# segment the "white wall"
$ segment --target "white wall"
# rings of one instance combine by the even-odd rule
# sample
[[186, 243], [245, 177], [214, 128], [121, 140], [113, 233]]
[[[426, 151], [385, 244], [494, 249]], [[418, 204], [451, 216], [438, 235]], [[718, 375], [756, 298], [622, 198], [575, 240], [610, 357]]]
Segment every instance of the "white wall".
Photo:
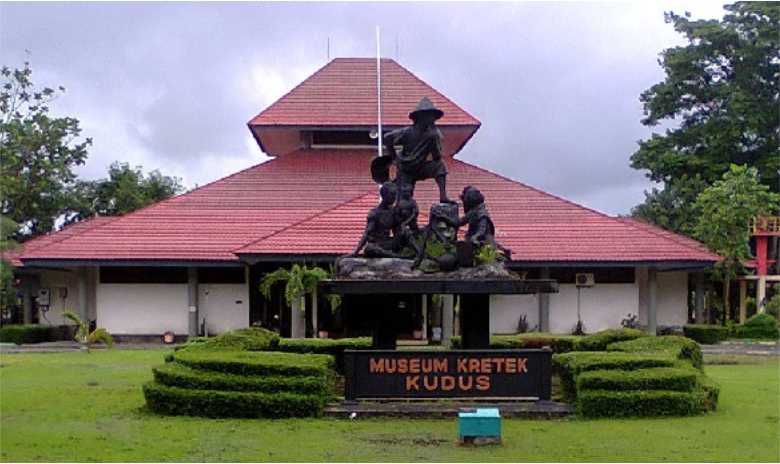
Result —
[[[590, 333], [609, 328], [620, 327], [621, 320], [630, 313], [637, 314], [638, 308], [638, 288], [636, 284], [597, 284], [593, 287], [581, 289], [581, 318], [586, 332]], [[577, 287], [573, 284], [560, 284], [559, 293], [550, 294], [550, 331], [554, 333], [571, 333], [577, 322]]]
[[680, 326], [687, 323], [688, 287], [688, 276], [687, 272], [679, 272], [658, 272], [657, 277], [658, 292], [657, 295], [657, 324], [667, 326]]
[[525, 314], [530, 330], [538, 326], [538, 297], [535, 295], [490, 295], [490, 325], [491, 333], [496, 334], [512, 334], [517, 332], [518, 323], [521, 316]]
[[186, 284], [99, 284], [97, 291], [97, 325], [115, 334], [158, 335], [170, 330], [177, 334], [188, 334], [188, 301]]
[[208, 335], [211, 335], [249, 326], [249, 297], [247, 284], [200, 284], [198, 302], [201, 320], [205, 318]]
[[[641, 325], [647, 325], [647, 315], [642, 303], [647, 304], [647, 289], [642, 287], [647, 284], [647, 270], [637, 269], [637, 283], [629, 284], [598, 284], [581, 290], [581, 315], [586, 333], [591, 333], [608, 328], [619, 328], [622, 320], [629, 314], [639, 315]], [[688, 277], [687, 272], [657, 272], [657, 324], [663, 326], [683, 326], [687, 320], [687, 307]], [[525, 313], [531, 329], [538, 324], [538, 299], [536, 295], [493, 295], [490, 300], [491, 332], [495, 334], [508, 333], [516, 333], [518, 319]], [[571, 333], [577, 323], [577, 290], [574, 284], [560, 284], [558, 294], [550, 294], [550, 331], [554, 333]]]
[[[49, 310], [46, 312], [41, 311], [39, 305], [39, 323], [49, 325], [56, 325], [71, 324], [61, 316], [64, 311], [69, 310], [79, 314], [78, 277], [76, 273], [65, 270], [61, 271], [45, 271], [41, 273], [40, 280], [40, 288], [49, 288], [50, 294], [50, 301]], [[33, 297], [37, 297], [36, 293]]]

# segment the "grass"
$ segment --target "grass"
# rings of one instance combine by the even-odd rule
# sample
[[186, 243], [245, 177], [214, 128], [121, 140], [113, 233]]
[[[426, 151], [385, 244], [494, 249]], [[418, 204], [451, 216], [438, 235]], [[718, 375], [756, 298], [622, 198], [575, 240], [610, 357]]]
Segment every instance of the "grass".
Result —
[[719, 411], [701, 417], [623, 420], [572, 420], [558, 421], [504, 420], [504, 445], [476, 448], [456, 446], [456, 424], [454, 420], [336, 420], [332, 419], [248, 420], [212, 420], [195, 418], [155, 416], [145, 410], [140, 386], [152, 377], [151, 366], [161, 363], [164, 350], [136, 351], [98, 351], [88, 354], [78, 352], [50, 354], [2, 354], [0, 360], [0, 460], [8, 461], [466, 461], [780, 461], [780, 368], [777, 358], [762, 358], [751, 364], [706, 365], [704, 370], [722, 385]]

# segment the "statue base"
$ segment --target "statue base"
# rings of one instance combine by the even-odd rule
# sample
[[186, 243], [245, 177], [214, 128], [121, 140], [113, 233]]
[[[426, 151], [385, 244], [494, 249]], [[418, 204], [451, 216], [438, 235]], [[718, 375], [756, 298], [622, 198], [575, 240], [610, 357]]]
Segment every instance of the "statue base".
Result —
[[502, 262], [498, 262], [470, 267], [462, 267], [446, 272], [424, 272], [420, 269], [413, 268], [414, 261], [410, 259], [394, 258], [369, 258], [355, 257], [353, 258], [343, 258], [338, 261], [336, 279], [388, 280], [393, 279], [424, 279], [447, 280], [471, 280], [500, 279], [518, 279], [519, 277], [507, 269]]

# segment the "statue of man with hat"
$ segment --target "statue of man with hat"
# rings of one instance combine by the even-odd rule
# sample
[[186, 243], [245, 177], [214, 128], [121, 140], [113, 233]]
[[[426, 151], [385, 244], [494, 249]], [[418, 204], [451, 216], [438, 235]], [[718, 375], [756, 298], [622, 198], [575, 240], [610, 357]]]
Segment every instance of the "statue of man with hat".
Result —
[[[413, 125], [389, 132], [382, 138], [386, 149], [390, 156], [376, 158], [372, 166], [372, 173], [377, 181], [384, 176], [389, 175], [389, 161], [395, 162], [397, 168], [395, 181], [399, 188], [409, 188], [413, 194], [416, 181], [434, 178], [439, 189], [440, 203], [456, 203], [447, 197], [446, 190], [446, 180], [447, 170], [442, 158], [442, 134], [435, 125], [435, 121], [442, 117], [444, 113], [433, 104], [427, 97], [423, 97], [408, 117], [413, 121]], [[401, 145], [401, 151], [396, 154], [395, 145]], [[377, 176], [377, 172], [386, 174]]]

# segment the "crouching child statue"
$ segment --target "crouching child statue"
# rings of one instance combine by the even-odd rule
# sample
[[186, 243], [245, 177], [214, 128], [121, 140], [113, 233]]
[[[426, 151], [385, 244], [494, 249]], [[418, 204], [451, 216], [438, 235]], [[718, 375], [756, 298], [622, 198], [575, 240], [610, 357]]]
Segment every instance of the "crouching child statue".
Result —
[[423, 229], [421, 237], [420, 252], [414, 266], [425, 272], [454, 271], [458, 266], [457, 230], [459, 226], [458, 205], [453, 203], [439, 203], [431, 206], [428, 225]]
[[495, 227], [487, 209], [484, 196], [476, 187], [466, 186], [462, 192], [460, 198], [464, 206], [465, 216], [459, 220], [459, 225], [468, 225], [464, 240], [472, 247], [474, 256], [478, 262], [511, 259], [511, 250], [504, 247], [495, 240]]

